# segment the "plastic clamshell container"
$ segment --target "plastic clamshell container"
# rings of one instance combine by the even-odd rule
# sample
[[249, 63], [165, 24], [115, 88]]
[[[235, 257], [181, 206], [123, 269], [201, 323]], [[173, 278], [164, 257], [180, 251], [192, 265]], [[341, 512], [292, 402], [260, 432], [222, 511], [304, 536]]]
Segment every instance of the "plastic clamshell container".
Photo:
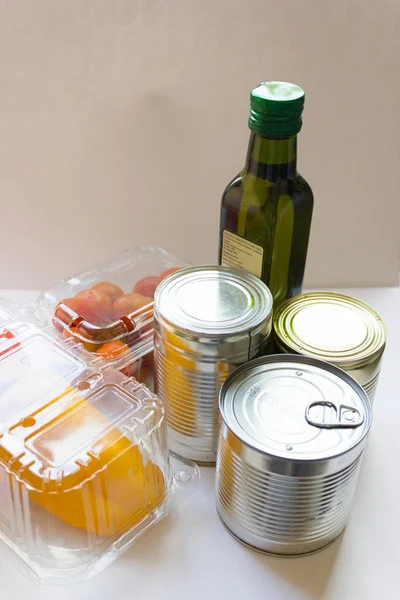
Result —
[[3, 297], [0, 297], [0, 327], [6, 325], [15, 321], [16, 317], [16, 313], [21, 309], [17, 304]]
[[130, 250], [102, 264], [64, 280], [43, 292], [38, 299], [39, 313], [45, 314], [59, 333], [66, 337], [72, 336], [89, 351], [98, 355], [128, 376], [132, 376], [152, 387], [153, 377], [153, 300], [155, 289], [159, 282], [173, 270], [188, 264], [162, 248], [145, 246]]
[[198, 475], [198, 469], [192, 463], [172, 458], [167, 449], [164, 413], [161, 401], [142, 384], [125, 376], [100, 359], [90, 355], [71, 339], [63, 343], [53, 338], [51, 328], [48, 332], [30, 324], [17, 321], [0, 328], [0, 539], [8, 553], [37, 580], [55, 584], [79, 581], [97, 573], [134, 542], [137, 537], [166, 514], [174, 501], [187, 494]]

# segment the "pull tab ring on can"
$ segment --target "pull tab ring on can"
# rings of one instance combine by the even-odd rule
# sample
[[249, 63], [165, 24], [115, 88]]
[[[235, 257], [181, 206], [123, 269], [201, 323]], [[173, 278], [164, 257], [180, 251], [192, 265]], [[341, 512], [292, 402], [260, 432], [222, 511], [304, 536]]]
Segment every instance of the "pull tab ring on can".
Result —
[[[319, 428], [330, 429], [335, 429], [356, 428], [363, 424], [364, 418], [357, 409], [352, 406], [342, 404], [338, 405], [329, 401], [313, 401], [307, 407], [305, 413], [305, 420], [311, 425]], [[318, 407], [326, 407], [334, 409], [335, 413], [334, 418], [329, 421], [313, 419], [310, 415], [311, 408]]]
[[349, 374], [329, 363], [303, 356], [285, 354], [265, 356], [249, 362], [235, 370], [224, 383], [220, 395], [221, 426], [219, 439], [216, 476], [216, 504], [219, 517], [230, 532], [245, 544], [265, 553], [294, 556], [312, 553], [326, 546], [336, 539], [345, 527], [356, 487], [363, 452], [372, 420], [371, 404], [365, 391]]

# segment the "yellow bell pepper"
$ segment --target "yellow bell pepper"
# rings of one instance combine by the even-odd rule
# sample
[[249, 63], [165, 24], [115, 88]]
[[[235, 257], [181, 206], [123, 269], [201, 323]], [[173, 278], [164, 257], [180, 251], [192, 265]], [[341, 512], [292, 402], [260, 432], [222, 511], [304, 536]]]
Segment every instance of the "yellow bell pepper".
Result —
[[[68, 400], [73, 389], [68, 387], [56, 398], [48, 401], [49, 411], [40, 409], [25, 418], [12, 428], [13, 438], [17, 436], [24, 451], [22, 457], [13, 457], [9, 450], [15, 446], [7, 444], [7, 434], [0, 439], [0, 463], [17, 473], [23, 484], [28, 487], [30, 500], [71, 526], [100, 535], [112, 536], [126, 527], [131, 527], [138, 523], [166, 498], [166, 483], [162, 470], [148, 458], [144, 457], [139, 447], [132, 442], [86, 399], [75, 395], [73, 401]], [[38, 386], [38, 374], [31, 373], [24, 377], [23, 387], [30, 384]], [[52, 420], [42, 423], [47, 413]], [[16, 385], [21, 392], [21, 380]], [[43, 372], [40, 379], [44, 386]]]

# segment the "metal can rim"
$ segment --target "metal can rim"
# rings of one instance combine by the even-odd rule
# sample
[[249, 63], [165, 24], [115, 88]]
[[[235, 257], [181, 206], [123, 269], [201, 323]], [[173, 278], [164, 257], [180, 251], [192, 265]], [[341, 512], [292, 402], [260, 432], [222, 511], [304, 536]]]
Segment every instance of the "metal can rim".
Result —
[[[288, 300], [281, 305], [273, 316], [273, 325], [274, 335], [279, 345], [288, 351], [327, 361], [343, 369], [362, 367], [369, 364], [383, 353], [386, 343], [386, 328], [382, 318], [372, 307], [358, 298], [334, 292], [317, 291], [302, 294]], [[345, 350], [332, 351], [326, 350], [321, 350], [306, 343], [302, 343], [301, 339], [290, 326], [294, 318], [306, 306], [318, 303], [330, 303], [342, 306], [348, 306], [355, 307], [370, 317], [365, 323], [369, 336], [369, 343]]]
[[[369, 432], [372, 421], [372, 410], [369, 398], [362, 386], [352, 377], [348, 373], [337, 366], [319, 359], [307, 356], [295, 354], [275, 354], [254, 359], [240, 366], [231, 373], [225, 381], [219, 393], [219, 410], [220, 416], [228, 430], [245, 446], [251, 450], [268, 457], [295, 463], [314, 462], [316, 463], [337, 458], [355, 450], [358, 446], [362, 445]], [[313, 457], [309, 459], [302, 457], [291, 456], [290, 458], [264, 449], [256, 442], [252, 444], [238, 431], [233, 428], [226, 415], [225, 406], [227, 393], [230, 387], [237, 377], [248, 370], [263, 364], [276, 362], [289, 362], [315, 366], [327, 371], [338, 376], [345, 381], [356, 391], [363, 403], [365, 410], [367, 421], [363, 435], [358, 438], [356, 442], [339, 452], [333, 453], [329, 456]]]
[[[230, 339], [241, 334], [257, 332], [267, 322], [272, 320], [272, 309], [273, 301], [271, 292], [268, 288], [260, 279], [249, 273], [236, 268], [219, 265], [203, 265], [201, 266], [189, 267], [178, 271], [170, 275], [161, 282], [157, 288], [154, 300], [154, 313], [156, 320], [160, 321], [172, 331], [182, 333], [186, 336], [193, 337], [200, 337], [209, 340], [218, 339], [222, 334]], [[258, 305], [254, 306], [257, 310], [248, 319], [240, 322], [233, 327], [195, 327], [192, 321], [185, 326], [180, 322], [176, 322], [169, 316], [164, 313], [160, 305], [162, 296], [172, 284], [183, 277], [191, 274], [212, 272], [215, 271], [226, 274], [230, 274], [243, 284], [247, 284], [247, 291], [252, 291], [254, 301], [257, 293]]]

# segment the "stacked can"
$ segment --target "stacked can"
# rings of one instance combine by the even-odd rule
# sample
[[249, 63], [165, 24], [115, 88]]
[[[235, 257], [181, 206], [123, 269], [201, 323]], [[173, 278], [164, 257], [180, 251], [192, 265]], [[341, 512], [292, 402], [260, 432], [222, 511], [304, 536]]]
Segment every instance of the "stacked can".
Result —
[[380, 370], [380, 365], [386, 342], [386, 329], [381, 317], [370, 306], [355, 298], [340, 294], [328, 292], [315, 292], [297, 296], [281, 305], [274, 316], [274, 337], [277, 350], [287, 353], [296, 353], [309, 356], [329, 362], [348, 372], [365, 389], [372, 403], [374, 398]]
[[230, 373], [238, 366], [265, 352], [272, 327], [272, 297], [264, 282], [246, 272], [223, 266], [186, 268], [171, 275], [160, 284], [155, 295], [154, 317], [155, 323], [155, 388], [165, 404], [170, 448], [178, 454], [204, 464], [215, 464], [219, 427], [218, 397], [221, 386]]
[[355, 380], [339, 368], [311, 358], [293, 355], [273, 355], [254, 360], [236, 370], [224, 383], [220, 397], [221, 427], [218, 455], [216, 485], [218, 514], [229, 531], [242, 542], [262, 552], [283, 555], [297, 555], [311, 553], [331, 543], [345, 527], [356, 485], [362, 455], [371, 422], [371, 405], [365, 392]]

